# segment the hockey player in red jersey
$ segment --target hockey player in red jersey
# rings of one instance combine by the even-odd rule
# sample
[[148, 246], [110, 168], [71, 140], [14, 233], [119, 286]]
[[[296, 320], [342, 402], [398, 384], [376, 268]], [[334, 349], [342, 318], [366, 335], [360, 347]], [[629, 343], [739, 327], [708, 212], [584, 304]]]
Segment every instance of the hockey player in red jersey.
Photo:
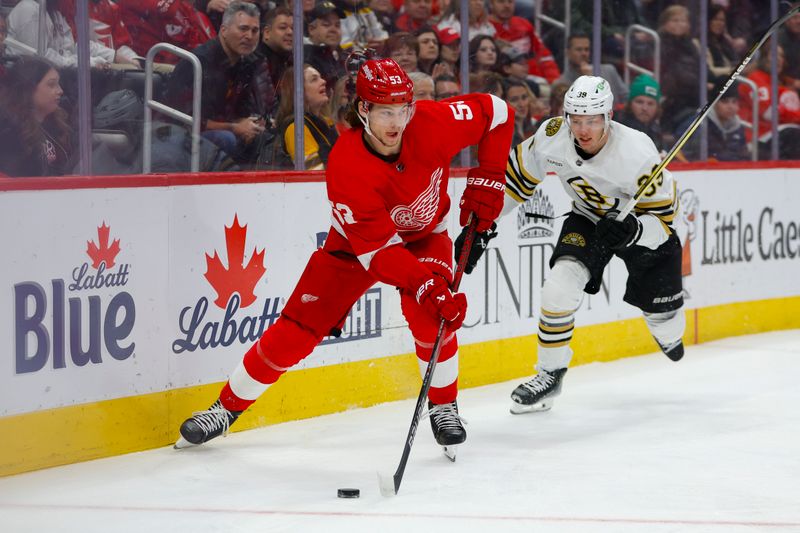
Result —
[[249, 349], [212, 406], [183, 422], [177, 448], [203, 443], [222, 434], [281, 375], [312, 352], [316, 345], [338, 328], [357, 299], [378, 280], [400, 289], [401, 307], [415, 341], [415, 348], [422, 375], [430, 358], [440, 320], [445, 319], [447, 326], [428, 398], [431, 423], [436, 442], [447, 448], [464, 442], [466, 435], [457, 409], [458, 348], [456, 332], [464, 320], [467, 304], [465, 295], [451, 293], [449, 286], [453, 278], [453, 244], [446, 231], [450, 200], [447, 193], [450, 160], [466, 146], [477, 144], [479, 165], [468, 172], [467, 185], [460, 202], [460, 224], [465, 227], [472, 215], [478, 219], [477, 232], [487, 232], [504, 205], [504, 173], [513, 131], [513, 111], [499, 98], [486, 94], [470, 94], [443, 101], [413, 101], [413, 84], [403, 70], [391, 59], [369, 59], [359, 66], [356, 81], [356, 99], [348, 121], [355, 127], [341, 135], [331, 151], [326, 175], [328, 196], [332, 209], [332, 226], [323, 247], [314, 252], [277, 322]]

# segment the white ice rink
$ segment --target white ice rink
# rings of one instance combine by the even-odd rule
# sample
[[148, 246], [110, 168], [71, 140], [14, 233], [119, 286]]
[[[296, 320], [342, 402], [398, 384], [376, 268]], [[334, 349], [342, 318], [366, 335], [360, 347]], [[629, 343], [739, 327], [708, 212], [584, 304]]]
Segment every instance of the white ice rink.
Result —
[[[231, 435], [199, 448], [181, 451], [165, 448], [0, 479], [0, 532], [37, 532], [352, 532], [356, 531], [403, 532], [657, 532], [800, 532], [800, 330], [726, 339], [688, 348], [686, 357], [678, 365], [659, 354], [573, 368], [566, 375], [563, 394], [549, 413], [509, 415], [509, 394], [517, 381], [462, 391], [459, 403], [470, 436], [451, 464], [435, 446], [427, 421], [420, 427], [399, 495], [386, 499], [379, 494], [376, 471], [395, 471], [414, 406], [410, 400]], [[360, 500], [337, 499], [337, 487], [360, 487]]]

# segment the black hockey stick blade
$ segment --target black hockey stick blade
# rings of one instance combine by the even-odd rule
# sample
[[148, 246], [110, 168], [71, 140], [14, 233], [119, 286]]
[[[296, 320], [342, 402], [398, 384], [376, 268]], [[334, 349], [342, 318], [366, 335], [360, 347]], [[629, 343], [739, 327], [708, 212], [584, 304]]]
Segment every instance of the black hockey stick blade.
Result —
[[[440, 323], [432, 353], [424, 376], [422, 386], [417, 401], [398, 467], [393, 475], [378, 473], [379, 488], [383, 497], [389, 497], [397, 494], [401, 484], [406, 466], [424, 408], [425, 403], [432, 381], [433, 372], [437, 363], [440, 349], [445, 330], [445, 322], [443, 318]], [[477, 219], [473, 216], [470, 221], [456, 269], [451, 289], [454, 293], [458, 290], [471, 249], [476, 235]]]

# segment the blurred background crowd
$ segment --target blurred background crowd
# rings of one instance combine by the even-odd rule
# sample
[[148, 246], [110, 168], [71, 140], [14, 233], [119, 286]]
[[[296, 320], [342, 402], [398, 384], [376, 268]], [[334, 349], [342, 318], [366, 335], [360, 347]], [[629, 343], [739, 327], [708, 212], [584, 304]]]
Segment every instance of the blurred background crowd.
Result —
[[[412, 76], [417, 100], [456, 98], [464, 92], [487, 92], [504, 99], [516, 110], [515, 144], [530, 136], [549, 116], [560, 115], [564, 92], [579, 75], [596, 73], [608, 79], [615, 97], [614, 119], [646, 133], [666, 153], [694, 119], [701, 104], [716, 97], [715, 87], [723, 82], [772, 20], [769, 0], [602, 0], [600, 32], [593, 26], [594, 0], [302, 0], [302, 17], [298, 20], [292, 0], [88, 0], [91, 173], [97, 175], [189, 171], [194, 140], [200, 171], [323, 169], [332, 146], [347, 124], [344, 118], [353, 98], [351, 52], [361, 51], [394, 59]], [[79, 69], [77, 28], [78, 0], [0, 0], [0, 176], [65, 176], [79, 173]], [[693, 135], [677, 159], [725, 161], [800, 159], [800, 15], [793, 16], [775, 35], [776, 43], [767, 43], [708, 115], [702, 135]], [[169, 43], [193, 54], [203, 71], [196, 85], [194, 61], [165, 49], [154, 54], [150, 66], [144, 60], [156, 43]], [[152, 99], [163, 106], [146, 121], [145, 90], [148, 67], [152, 78]], [[777, 99], [773, 103], [773, 73], [777, 73]], [[302, 115], [303, 129], [297, 133], [294, 122]], [[193, 137], [191, 120], [201, 133]], [[149, 141], [150, 157], [142, 156]], [[467, 153], [455, 166], [470, 160]]]

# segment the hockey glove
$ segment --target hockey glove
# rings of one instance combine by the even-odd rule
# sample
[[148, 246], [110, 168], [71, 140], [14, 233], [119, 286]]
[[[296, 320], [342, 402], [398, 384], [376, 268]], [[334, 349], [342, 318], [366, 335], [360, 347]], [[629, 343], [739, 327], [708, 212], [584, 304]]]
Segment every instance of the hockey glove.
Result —
[[636, 216], [629, 214], [621, 221], [617, 221], [618, 211], [609, 211], [603, 218], [599, 220], [596, 226], [596, 238], [603, 244], [612, 250], [619, 251], [632, 245], [641, 237], [642, 229], [642, 224]]
[[445, 280], [440, 276], [433, 274], [430, 278], [423, 282], [416, 291], [416, 300], [425, 310], [435, 317], [446, 320], [449, 331], [454, 331], [461, 327], [466, 314], [467, 304], [466, 296], [462, 293], [453, 294]]
[[[497, 236], [496, 223], [492, 223], [490, 229], [484, 232], [476, 234], [471, 247], [464, 270], [464, 274], [470, 274], [474, 269], [487, 248], [490, 240]], [[468, 227], [464, 227], [454, 243], [456, 262], [460, 258]]]
[[495, 220], [500, 214], [504, 204], [505, 182], [482, 177], [468, 176], [467, 185], [460, 202], [460, 226], [468, 226], [470, 214], [474, 214], [478, 220], [476, 231], [480, 233], [487, 231]]

